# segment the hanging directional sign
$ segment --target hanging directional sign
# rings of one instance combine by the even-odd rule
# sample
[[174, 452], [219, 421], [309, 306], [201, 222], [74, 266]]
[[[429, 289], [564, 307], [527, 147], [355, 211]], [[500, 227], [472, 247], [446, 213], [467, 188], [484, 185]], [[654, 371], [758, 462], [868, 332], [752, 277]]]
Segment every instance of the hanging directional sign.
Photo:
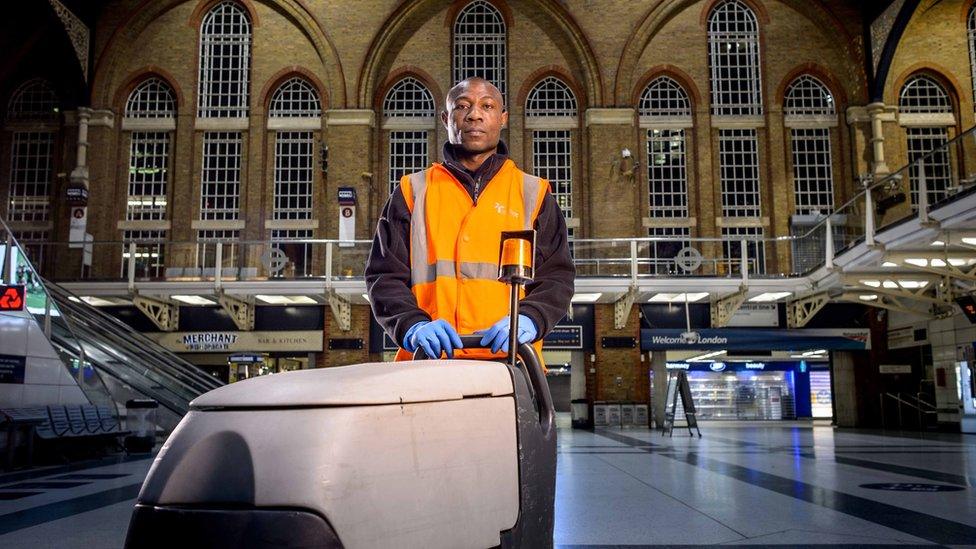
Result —
[[25, 297], [25, 285], [2, 285], [0, 288], [0, 311], [20, 311], [24, 310], [26, 300]]

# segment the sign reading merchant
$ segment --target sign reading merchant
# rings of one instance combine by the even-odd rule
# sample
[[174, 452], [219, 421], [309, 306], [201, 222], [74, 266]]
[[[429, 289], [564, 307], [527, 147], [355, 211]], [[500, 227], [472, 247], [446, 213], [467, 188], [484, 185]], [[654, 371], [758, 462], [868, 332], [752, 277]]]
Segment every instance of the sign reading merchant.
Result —
[[652, 350], [680, 349], [699, 350], [774, 350], [791, 351], [817, 349], [836, 350], [870, 350], [869, 329], [852, 328], [848, 329], [756, 330], [744, 329], [702, 329], [694, 332], [694, 337], [689, 337], [680, 329], [641, 329], [641, 346], [643, 351]]
[[323, 348], [323, 331], [286, 331], [272, 332], [266, 331], [244, 332], [218, 332], [189, 332], [153, 333], [145, 334], [168, 350], [179, 353], [257, 352], [286, 351], [311, 352], [321, 352]]

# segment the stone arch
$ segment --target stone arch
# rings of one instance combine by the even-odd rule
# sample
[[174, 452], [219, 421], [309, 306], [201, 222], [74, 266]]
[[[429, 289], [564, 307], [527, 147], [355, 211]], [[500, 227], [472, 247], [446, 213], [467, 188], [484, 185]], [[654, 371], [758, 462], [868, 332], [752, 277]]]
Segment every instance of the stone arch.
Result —
[[328, 93], [324, 83], [305, 67], [294, 65], [282, 69], [269, 78], [262, 88], [258, 97], [263, 110], [268, 113], [274, 92], [283, 84], [293, 77], [298, 77], [307, 81], [313, 88], [317, 92], [321, 108], [323, 112], [329, 108], [330, 103]]
[[630, 96], [630, 104], [638, 106], [644, 91], [650, 83], [659, 77], [666, 76], [672, 79], [680, 85], [688, 95], [691, 103], [691, 108], [693, 112], [705, 105], [698, 87], [691, 76], [677, 67], [672, 65], [659, 65], [650, 69], [639, 79]]
[[837, 80], [829, 69], [818, 64], [812, 63], [806, 63], [791, 70], [779, 84], [774, 97], [775, 102], [774, 105], [782, 106], [785, 100], [785, 97], [790, 85], [795, 80], [801, 76], [805, 75], [809, 75], [815, 78], [824, 84], [833, 96], [835, 105], [839, 115], [843, 110], [843, 106], [848, 104], [848, 97], [847, 92]]
[[557, 78], [567, 85], [575, 97], [579, 114], [584, 110], [587, 103], [587, 98], [584, 90], [570, 73], [560, 66], [550, 65], [533, 71], [525, 80], [519, 90], [515, 101], [512, 105], [524, 108], [528, 95], [537, 84], [547, 77], [551, 76]]
[[[696, 9], [697, 0], [663, 0], [647, 10], [640, 23], [626, 42], [621, 55], [611, 97], [616, 104], [625, 104], [635, 86], [636, 68], [641, 56], [653, 37], [658, 34], [670, 20], [686, 9]], [[867, 78], [857, 50], [857, 44], [838, 17], [825, 6], [822, 0], [778, 0], [800, 14], [805, 16], [822, 28], [829, 28], [839, 37], [848, 62], [848, 68], [858, 80], [866, 83]], [[755, 11], [760, 24], [760, 33], [768, 16], [764, 8]], [[707, 16], [713, 3], [709, 3], [701, 16], [703, 24], [707, 26]], [[759, 0], [742, 0], [752, 7], [762, 4]]]
[[182, 113], [187, 106], [185, 96], [178, 83], [171, 73], [154, 65], [149, 65], [131, 72], [125, 79], [123, 84], [118, 87], [111, 104], [112, 108], [120, 115], [124, 114], [125, 106], [129, 96], [140, 84], [149, 79], [155, 77], [161, 79], [172, 89], [178, 113]]
[[[102, 52], [95, 61], [92, 82], [92, 105], [109, 105], [114, 94], [113, 86], [120, 78], [118, 74], [123, 68], [127, 52], [138, 44], [136, 38], [154, 21], [164, 14], [181, 5], [194, 0], [143, 0], [126, 14], [115, 28]], [[331, 99], [333, 105], [346, 105], [345, 79], [339, 55], [321, 20], [302, 0], [247, 0], [251, 2], [263, 4], [277, 11], [297, 26], [309, 40], [321, 61], [326, 78], [327, 87], [320, 91]], [[210, 0], [202, 0], [200, 6], [210, 6]]]
[[893, 81], [893, 85], [886, 90], [886, 97], [889, 105], [898, 105], [902, 89], [909, 80], [916, 76], [925, 76], [934, 80], [944, 88], [947, 93], [957, 119], [961, 113], [961, 90], [965, 89], [959, 81], [950, 70], [932, 62], [926, 62], [911, 66], [904, 71]]
[[[375, 36], [368, 50], [358, 79], [356, 100], [359, 106], [367, 106], [372, 104], [389, 65], [396, 54], [424, 22], [437, 15], [443, 8], [443, 3], [433, 0], [406, 0], [388, 18]], [[583, 96], [596, 105], [602, 104], [604, 95], [602, 77], [596, 56], [587, 38], [578, 24], [564, 7], [556, 0], [534, 0], [544, 17], [548, 18], [547, 25], [560, 35], [559, 43], [568, 44], [569, 51], [567, 57], [578, 64], [578, 73], [583, 75], [581, 88], [586, 92]], [[513, 82], [513, 89], [520, 88], [521, 84]]]

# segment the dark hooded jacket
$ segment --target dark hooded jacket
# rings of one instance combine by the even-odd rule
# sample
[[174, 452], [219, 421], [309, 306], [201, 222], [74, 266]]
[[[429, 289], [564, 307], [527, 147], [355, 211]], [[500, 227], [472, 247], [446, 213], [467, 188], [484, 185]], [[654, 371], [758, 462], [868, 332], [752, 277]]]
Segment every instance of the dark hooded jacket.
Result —
[[[410, 286], [411, 278], [409, 252], [411, 213], [407, 206], [401, 190], [398, 185], [384, 207], [378, 223], [365, 273], [367, 289], [374, 316], [387, 333], [401, 346], [408, 329], [417, 322], [431, 320], [430, 315], [420, 308]], [[553, 195], [547, 192], [534, 226], [537, 232], [534, 281], [527, 286], [526, 296], [520, 301], [520, 312], [533, 320], [539, 331], [539, 338], [544, 337], [568, 311], [574, 291], [575, 270], [570, 251], [565, 220]], [[446, 143], [443, 149], [444, 165], [463, 185], [476, 204], [480, 193], [496, 174], [508, 157], [507, 145], [500, 141], [497, 151], [475, 171], [469, 171], [457, 160], [453, 145]]]

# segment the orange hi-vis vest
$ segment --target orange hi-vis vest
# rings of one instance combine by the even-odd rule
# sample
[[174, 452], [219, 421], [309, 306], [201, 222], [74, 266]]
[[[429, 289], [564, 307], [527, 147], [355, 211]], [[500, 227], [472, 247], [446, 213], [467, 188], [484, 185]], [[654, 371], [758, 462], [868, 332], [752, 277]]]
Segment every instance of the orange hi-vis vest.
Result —
[[[499, 171], [482, 189], [475, 204], [465, 187], [443, 165], [436, 163], [429, 169], [404, 176], [400, 184], [407, 207], [411, 213], [410, 244], [411, 287], [419, 306], [435, 320], [446, 319], [462, 336], [486, 329], [509, 314], [510, 287], [497, 280], [501, 231], [532, 230], [549, 185], [545, 180], [523, 173], [507, 158]], [[490, 349], [461, 349], [454, 352], [456, 358], [484, 358], [505, 356], [491, 353]], [[395, 360], [410, 360], [411, 354], [400, 348]], [[538, 340], [535, 345], [541, 359], [542, 342]]]

